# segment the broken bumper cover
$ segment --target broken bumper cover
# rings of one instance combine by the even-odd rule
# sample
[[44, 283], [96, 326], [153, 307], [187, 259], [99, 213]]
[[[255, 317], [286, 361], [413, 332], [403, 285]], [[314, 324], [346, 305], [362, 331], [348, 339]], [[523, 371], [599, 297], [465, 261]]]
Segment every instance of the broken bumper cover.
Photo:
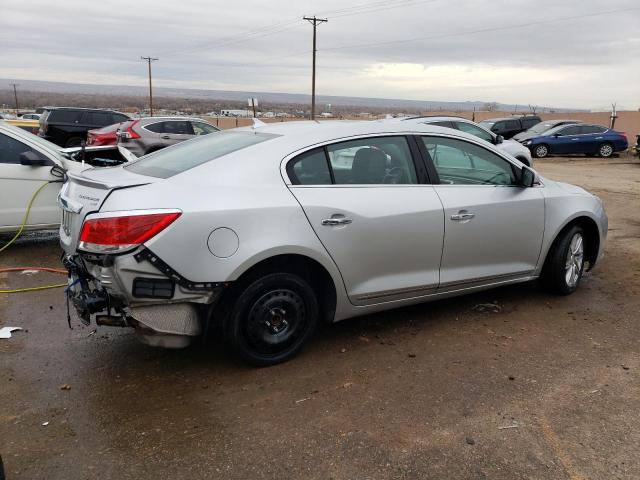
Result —
[[189, 282], [147, 250], [143, 250], [137, 254], [119, 256], [74, 254], [64, 257], [63, 262], [69, 273], [67, 292], [68, 300], [72, 302], [83, 323], [89, 325], [93, 317], [97, 325], [128, 327], [134, 328], [140, 340], [149, 345], [173, 348], [185, 347], [202, 333], [203, 313], [209, 310], [205, 307], [215, 302], [226, 284]]

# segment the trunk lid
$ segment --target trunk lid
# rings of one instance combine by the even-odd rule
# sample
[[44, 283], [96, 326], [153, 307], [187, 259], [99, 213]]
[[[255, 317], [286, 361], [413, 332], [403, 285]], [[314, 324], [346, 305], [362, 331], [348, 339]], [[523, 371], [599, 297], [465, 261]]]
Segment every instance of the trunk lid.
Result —
[[123, 188], [129, 188], [149, 184], [161, 179], [149, 177], [133, 173], [121, 167], [105, 167], [107, 168], [89, 169], [79, 172], [68, 172], [68, 179], [61, 189], [58, 198], [58, 202], [63, 212], [63, 216], [60, 231], [60, 238], [61, 246], [67, 254], [75, 253], [80, 233], [84, 219], [88, 214], [98, 212], [105, 200], [112, 191]]

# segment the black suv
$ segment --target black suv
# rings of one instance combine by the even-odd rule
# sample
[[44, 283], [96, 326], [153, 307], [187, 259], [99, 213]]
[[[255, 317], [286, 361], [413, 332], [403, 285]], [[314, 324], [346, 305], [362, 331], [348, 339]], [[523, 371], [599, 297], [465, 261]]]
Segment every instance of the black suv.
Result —
[[110, 125], [130, 120], [128, 116], [119, 112], [108, 110], [65, 107], [45, 107], [39, 122], [40, 127], [38, 135], [62, 147], [75, 147], [80, 146], [81, 142], [87, 138], [87, 131], [91, 129], [101, 128]]
[[541, 118], [536, 115], [526, 115], [528, 116], [516, 117], [496, 118], [483, 120], [479, 123], [496, 134], [503, 136], [505, 139], [509, 139], [519, 133], [527, 130], [533, 126], [541, 122]]

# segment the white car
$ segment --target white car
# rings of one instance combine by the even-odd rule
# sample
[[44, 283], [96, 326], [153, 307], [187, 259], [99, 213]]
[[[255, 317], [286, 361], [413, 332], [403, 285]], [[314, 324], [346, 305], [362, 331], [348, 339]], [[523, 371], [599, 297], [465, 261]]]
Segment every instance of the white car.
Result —
[[[34, 199], [24, 230], [40, 230], [57, 228], [61, 223], [62, 213], [57, 203], [57, 196], [65, 178], [65, 172], [78, 172], [90, 166], [76, 160], [82, 152], [81, 147], [64, 149], [24, 130], [0, 121], [0, 218], [0, 232], [13, 232], [20, 229], [28, 206], [37, 190], [43, 187]], [[113, 147], [87, 147], [84, 152], [89, 162], [97, 156], [112, 157], [114, 163], [120, 163], [120, 153]]]
[[244, 359], [254, 364], [269, 365], [288, 359], [298, 351], [320, 323], [539, 278], [552, 291], [566, 295], [576, 290], [584, 270], [592, 268], [603, 252], [608, 221], [601, 201], [581, 188], [539, 177], [533, 170], [481, 138], [449, 128], [410, 122], [286, 122], [225, 131], [180, 143], [119, 167], [87, 170], [70, 175], [59, 196], [65, 214], [59, 236], [70, 275], [68, 294], [84, 323], [134, 328], [144, 343], [178, 348], [205, 334], [223, 336]]
[[495, 134], [481, 125], [465, 118], [452, 116], [422, 116], [418, 117], [412, 117], [396, 118], [382, 121], [399, 121], [405, 123], [429, 124], [454, 129], [471, 134], [488, 142], [494, 145], [501, 150], [511, 155], [518, 160], [529, 167], [533, 167], [533, 159], [530, 151], [519, 142], [514, 140], [506, 140], [500, 135]]

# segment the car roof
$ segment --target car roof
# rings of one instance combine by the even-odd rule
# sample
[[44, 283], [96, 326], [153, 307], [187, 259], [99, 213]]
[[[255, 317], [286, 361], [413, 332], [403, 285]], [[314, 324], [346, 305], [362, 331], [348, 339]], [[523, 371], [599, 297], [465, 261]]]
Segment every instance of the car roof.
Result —
[[129, 116], [128, 115], [116, 110], [108, 109], [91, 108], [81, 107], [68, 107], [48, 106], [43, 108], [43, 110], [51, 111], [60, 110], [86, 111], [98, 112], [117, 113]]
[[160, 120], [164, 121], [169, 120], [176, 120], [201, 121], [206, 123], [210, 123], [208, 121], [198, 117], [178, 116], [155, 116], [151, 117], [144, 117], [133, 119], [132, 120], [148, 121], [151, 120], [155, 121]]
[[326, 121], [300, 121], [268, 123], [254, 127], [243, 127], [226, 131], [230, 132], [238, 131], [273, 134], [279, 136], [270, 143], [282, 144], [283, 148], [300, 149], [322, 143], [333, 141], [347, 140], [351, 137], [384, 134], [398, 134], [402, 135], [434, 133], [460, 137], [477, 142], [478, 137], [460, 131], [419, 122], [358, 121], [344, 120], [328, 120]]

